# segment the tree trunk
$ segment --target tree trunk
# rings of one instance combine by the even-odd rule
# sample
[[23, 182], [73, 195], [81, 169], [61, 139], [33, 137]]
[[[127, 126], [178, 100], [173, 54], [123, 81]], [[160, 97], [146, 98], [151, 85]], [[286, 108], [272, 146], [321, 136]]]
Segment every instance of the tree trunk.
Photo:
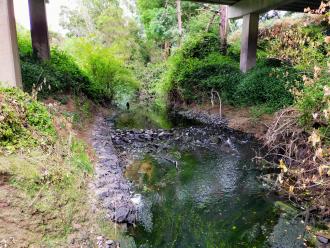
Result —
[[165, 41], [164, 46], [164, 58], [165, 60], [170, 56], [171, 52], [171, 45], [170, 41]]
[[205, 32], [208, 33], [209, 32], [211, 27], [214, 22], [216, 15], [217, 17], [218, 12], [215, 12], [212, 16], [205, 29]]
[[220, 38], [220, 51], [225, 55], [227, 52], [227, 44], [228, 26], [228, 7], [224, 5], [220, 5], [220, 9], [219, 13], [220, 17], [219, 34]]
[[176, 7], [177, 13], [178, 25], [179, 41], [179, 46], [181, 46], [183, 33], [182, 22], [182, 17], [181, 4], [181, 0], [176, 0]]

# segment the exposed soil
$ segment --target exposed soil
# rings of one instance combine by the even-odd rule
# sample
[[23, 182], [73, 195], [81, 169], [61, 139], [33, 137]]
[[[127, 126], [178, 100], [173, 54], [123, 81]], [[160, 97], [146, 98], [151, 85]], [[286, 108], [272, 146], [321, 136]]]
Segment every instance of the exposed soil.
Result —
[[[226, 105], [227, 106], [222, 106], [222, 113], [223, 117], [227, 120], [227, 124], [229, 128], [254, 135], [259, 140], [267, 131], [269, 126], [275, 118], [271, 115], [263, 115], [257, 119], [252, 116], [251, 112], [251, 108], [246, 107], [244, 108], [239, 108]], [[188, 109], [193, 111], [206, 113], [209, 114], [219, 114], [219, 106], [212, 107], [211, 105], [207, 104], [201, 105], [195, 105], [183, 106], [184, 109]]]
[[[60, 230], [52, 230], [52, 222], [61, 221], [61, 216], [48, 216], [37, 211], [29, 201], [29, 197], [25, 195], [24, 191], [20, 190], [13, 186], [10, 181], [11, 175], [0, 173], [0, 248], [40, 247], [44, 240], [44, 234], [55, 233]], [[79, 212], [75, 213], [73, 220], [72, 230], [66, 240], [60, 241], [62, 247], [68, 247], [72, 248], [79, 247], [111, 247], [105, 243], [109, 240], [105, 237], [101, 236], [101, 230], [98, 222], [103, 221], [105, 215], [95, 209], [91, 199], [83, 199], [91, 202], [90, 210], [82, 206]], [[75, 113], [79, 113], [79, 109], [71, 98], [69, 98], [67, 104], [60, 104], [57, 100], [49, 99], [44, 102], [55, 117], [54, 120], [55, 127], [60, 137], [68, 137], [73, 134], [75, 138], [82, 140], [87, 144], [86, 151], [93, 161], [95, 158], [95, 153], [91, 143], [91, 130], [95, 120], [95, 115], [93, 114], [87, 118], [81, 118], [81, 121], [75, 125], [65, 117], [66, 113], [70, 115]], [[108, 113], [109, 110], [95, 105], [91, 105], [91, 113]]]
[[37, 246], [36, 241], [41, 240], [40, 223], [37, 217], [31, 214], [28, 206], [24, 205], [24, 197], [21, 192], [8, 184], [9, 176], [7, 175], [0, 175], [0, 207], [1, 211], [0, 218], [0, 248], [4, 248], [13, 247], [17, 248], [20, 247], [30, 247]]

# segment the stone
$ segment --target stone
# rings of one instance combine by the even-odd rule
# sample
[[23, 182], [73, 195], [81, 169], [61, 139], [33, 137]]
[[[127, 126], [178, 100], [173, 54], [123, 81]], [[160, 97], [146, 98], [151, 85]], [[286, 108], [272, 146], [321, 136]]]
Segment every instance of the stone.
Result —
[[329, 243], [329, 239], [325, 237], [321, 236], [317, 236], [318, 241], [323, 244], [328, 244]]
[[129, 208], [124, 206], [123, 207], [117, 208], [115, 212], [115, 221], [119, 223], [125, 222], [126, 219], [129, 213]]
[[112, 240], [107, 240], [106, 243], [107, 246], [110, 247], [114, 244], [114, 241]]

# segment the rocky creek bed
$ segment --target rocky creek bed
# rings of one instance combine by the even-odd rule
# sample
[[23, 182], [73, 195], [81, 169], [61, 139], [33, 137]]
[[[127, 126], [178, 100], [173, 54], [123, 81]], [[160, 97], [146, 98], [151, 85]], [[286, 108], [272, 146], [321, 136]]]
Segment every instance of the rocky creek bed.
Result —
[[[114, 126], [115, 115], [106, 118], [102, 117], [98, 117], [94, 125], [92, 133], [92, 144], [98, 159], [95, 170], [96, 175], [96, 179], [93, 186], [102, 208], [106, 209], [108, 218], [115, 222], [133, 224], [137, 218], [137, 206], [134, 204], [135, 196], [132, 190], [132, 185], [124, 176], [124, 171], [132, 159], [136, 158], [137, 154], [156, 153], [162, 153], [162, 158], [178, 166], [176, 159], [168, 155], [167, 152], [171, 147], [176, 146], [186, 149], [196, 149], [199, 147], [206, 147], [219, 146], [222, 151], [228, 153], [237, 153], [236, 149], [233, 144], [233, 137], [229, 138], [228, 133], [233, 132], [227, 129], [227, 135], [224, 135], [223, 129], [226, 129], [222, 120], [214, 116], [210, 118], [203, 114], [197, 115], [196, 113], [190, 112], [180, 112], [179, 114], [186, 118], [193, 120], [197, 120], [203, 123], [212, 123], [212, 126], [195, 127], [163, 129], [116, 129]], [[240, 140], [239, 142], [248, 142], [249, 137], [245, 135], [245, 141]], [[214, 126], [218, 126], [218, 131], [215, 132]]]

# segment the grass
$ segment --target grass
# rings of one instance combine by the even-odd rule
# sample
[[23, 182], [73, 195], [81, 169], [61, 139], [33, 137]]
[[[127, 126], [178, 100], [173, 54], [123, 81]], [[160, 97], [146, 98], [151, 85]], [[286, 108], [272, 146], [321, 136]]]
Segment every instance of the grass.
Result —
[[[43, 239], [40, 244], [46, 244], [51, 247], [61, 244], [73, 230], [73, 226], [76, 221], [76, 217], [80, 215], [84, 212], [88, 212], [87, 191], [87, 183], [90, 179], [93, 170], [92, 165], [83, 149], [84, 144], [76, 140], [57, 142], [46, 154], [43, 150], [37, 149], [19, 154], [13, 154], [0, 157], [0, 174], [6, 174], [10, 175], [10, 184], [21, 191], [25, 193], [24, 200], [28, 209], [32, 209], [32, 212], [39, 213], [43, 223], [45, 224], [41, 227]], [[87, 219], [80, 217], [79, 222], [83, 222]]]
[[[93, 176], [93, 166], [88, 152], [89, 148], [87, 144], [77, 138], [75, 128], [87, 128], [86, 123], [91, 121], [94, 109], [89, 100], [83, 98], [72, 100], [63, 98], [68, 104], [70, 115], [65, 117], [64, 105], [53, 103], [47, 106], [33, 99], [28, 95], [17, 89], [0, 89], [0, 116], [2, 120], [0, 124], [0, 152], [0, 186], [5, 184], [13, 190], [13, 196], [19, 203], [17, 209], [11, 206], [7, 209], [19, 222], [15, 224], [23, 229], [27, 227], [19, 225], [30, 225], [35, 220], [37, 227], [30, 228], [38, 238], [26, 237], [22, 233], [17, 236], [23, 240], [29, 240], [38, 247], [65, 247], [72, 240], [81, 247], [95, 247], [97, 238], [100, 234], [109, 239], [114, 239], [121, 236], [123, 232], [114, 228], [100, 211], [92, 212], [91, 207], [93, 196], [89, 191], [88, 185]], [[21, 224], [19, 220], [20, 212], [29, 215], [25, 224]], [[11, 219], [5, 217], [1, 219], [1, 223], [11, 223]], [[10, 178], [3, 183], [3, 175]], [[19, 227], [14, 233], [20, 233]], [[76, 121], [74, 116], [80, 116]]]

